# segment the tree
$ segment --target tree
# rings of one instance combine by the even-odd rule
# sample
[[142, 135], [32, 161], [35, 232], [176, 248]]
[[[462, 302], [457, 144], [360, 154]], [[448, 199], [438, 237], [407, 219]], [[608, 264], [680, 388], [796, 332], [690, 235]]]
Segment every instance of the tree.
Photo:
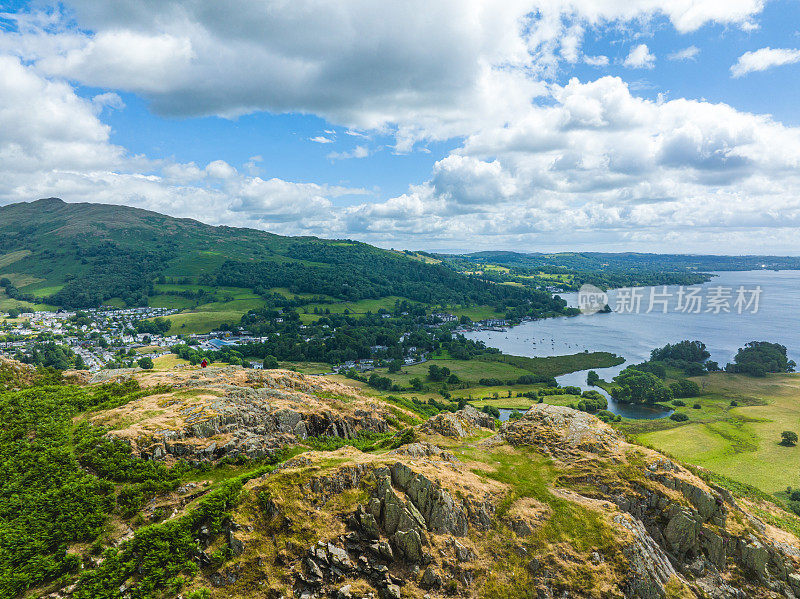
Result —
[[591, 386], [594, 386], [599, 382], [600, 378], [597, 372], [593, 370], [590, 370], [587, 374], [587, 384]]
[[770, 372], [793, 372], [796, 364], [787, 358], [787, 350], [785, 346], [776, 343], [752, 341], [746, 344], [744, 348], [740, 348], [735, 357], [732, 368], [734, 372], [742, 373], [761, 378]]
[[15, 308], [11, 308], [8, 312], [9, 318], [18, 318], [20, 314], [20, 310]]
[[429, 369], [428, 378], [432, 381], [443, 381], [447, 379], [451, 374], [450, 368], [444, 367], [440, 367], [435, 364], [430, 364]]
[[153, 360], [149, 357], [143, 357], [137, 361], [138, 366], [145, 370], [150, 370], [154, 368], [154, 364]]
[[416, 377], [412, 378], [409, 382], [412, 388], [416, 391], [422, 391], [423, 387], [423, 383], [420, 378]]
[[796, 432], [790, 431], [783, 431], [781, 434], [781, 440], [780, 444], [786, 446], [795, 446], [798, 441], [798, 436]]
[[403, 364], [402, 360], [396, 359], [390, 362], [388, 366], [388, 372], [391, 373], [396, 373], [400, 371]]

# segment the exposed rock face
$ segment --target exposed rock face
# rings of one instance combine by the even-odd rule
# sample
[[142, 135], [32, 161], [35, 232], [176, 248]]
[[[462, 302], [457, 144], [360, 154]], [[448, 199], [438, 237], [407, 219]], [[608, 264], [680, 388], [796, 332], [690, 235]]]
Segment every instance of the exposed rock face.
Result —
[[[308, 488], [317, 498], [316, 505], [324, 505], [329, 497], [356, 488], [370, 489], [369, 498], [345, 518], [349, 532], [338, 539], [344, 548], [336, 561], [332, 556], [336, 554], [331, 543], [321, 541], [309, 550], [297, 579], [300, 586], [295, 592], [336, 596], [331, 586], [342, 578], [362, 578], [378, 590], [379, 597], [400, 596], [400, 590], [409, 580], [391, 574], [389, 566], [399, 564], [401, 568], [427, 568], [419, 583], [421, 588], [436, 589], [442, 586], [442, 577], [430, 564], [435, 561], [433, 540], [440, 536], [451, 540], [445, 543], [456, 562], [470, 562], [476, 558], [474, 551], [455, 539], [465, 536], [470, 529], [486, 530], [491, 524], [495, 508], [490, 497], [456, 499], [441, 484], [403, 462], [398, 461], [388, 464], [363, 464], [341, 467], [332, 474], [314, 477], [309, 481]], [[433, 446], [426, 444], [428, 453], [438, 456]]]
[[423, 426], [423, 430], [430, 433], [437, 434], [448, 437], [466, 437], [474, 434], [475, 427], [482, 428], [495, 429], [495, 422], [492, 417], [479, 411], [472, 406], [468, 405], [462, 409], [454, 413], [444, 412], [437, 415], [428, 420]]
[[162, 373], [124, 374], [138, 379], [143, 386], [170, 385], [176, 390], [165, 392], [160, 386], [157, 393], [121, 407], [98, 414], [93, 421], [106, 425], [121, 421], [127, 424], [134, 418], [135, 424], [111, 433], [129, 441], [142, 456], [149, 459], [164, 459], [169, 456], [191, 460], [215, 460], [224, 456], [235, 457], [239, 455], [256, 458], [271, 454], [286, 445], [310, 437], [323, 436], [354, 438], [360, 431], [385, 432], [391, 430], [386, 418], [391, 418], [391, 413], [381, 401], [359, 397], [355, 389], [319, 378], [310, 377], [287, 371], [248, 371], [236, 366]]
[[[514, 446], [532, 446], [564, 463], [573, 464], [578, 458], [583, 464], [578, 480], [591, 489], [585, 496], [614, 503], [621, 512], [612, 517], [614, 523], [628, 532], [629, 542], [622, 548], [630, 563], [632, 574], [626, 584], [626, 596], [644, 599], [666, 598], [666, 586], [672, 578], [697, 591], [716, 598], [764, 596], [753, 588], [746, 592], [723, 582], [724, 577], [740, 578], [743, 574], [760, 585], [765, 585], [786, 597], [793, 597], [796, 571], [800, 562], [797, 555], [757, 531], [733, 532], [726, 527], [730, 512], [740, 510], [729, 493], [709, 486], [689, 471], [658, 454], [626, 443], [615, 430], [590, 415], [563, 407], [537, 404], [519, 420], [503, 425], [500, 436]], [[641, 468], [636, 477], [621, 480], [612, 466], [625, 460], [633, 452], [645, 457], [646, 467]]]
[[558, 455], [575, 455], [582, 452], [600, 453], [607, 454], [618, 450], [623, 439], [613, 428], [587, 413], [575, 410], [565, 406], [554, 406], [542, 403], [533, 405], [522, 418], [506, 424], [501, 431], [502, 438], [512, 445], [533, 445], [544, 453]]

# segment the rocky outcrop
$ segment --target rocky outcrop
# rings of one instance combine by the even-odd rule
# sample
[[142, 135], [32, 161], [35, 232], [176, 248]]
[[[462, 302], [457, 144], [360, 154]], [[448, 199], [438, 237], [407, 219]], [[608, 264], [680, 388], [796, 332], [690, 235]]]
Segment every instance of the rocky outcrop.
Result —
[[623, 441], [622, 437], [611, 427], [590, 414], [563, 406], [557, 406], [541, 403], [533, 406], [525, 413], [523, 418], [507, 423], [501, 430], [501, 436], [505, 441], [514, 446], [527, 445], [534, 446], [545, 454], [567, 457], [587, 452], [606, 455], [617, 451]]
[[441, 413], [431, 418], [423, 425], [422, 430], [429, 433], [455, 438], [462, 437], [466, 437], [474, 434], [476, 428], [495, 429], [495, 420], [490, 416], [479, 411], [469, 404], [462, 409], [454, 413], [448, 412]]
[[[136, 374], [142, 385], [152, 387], [159, 392], [114, 409], [99, 413], [93, 421], [106, 425], [119, 421], [127, 423], [124, 429], [112, 430], [111, 434], [128, 441], [143, 458], [158, 460], [177, 458], [193, 461], [211, 461], [224, 457], [235, 458], [241, 455], [254, 458], [270, 455], [287, 445], [311, 437], [329, 436], [350, 439], [362, 432], [387, 433], [394, 418], [387, 406], [378, 400], [359, 397], [353, 388], [287, 371], [247, 371], [237, 366], [202, 370]], [[173, 390], [164, 392], [162, 385], [170, 383]]]
[[[711, 487], [689, 471], [657, 453], [630, 445], [613, 429], [590, 415], [563, 407], [537, 404], [516, 421], [507, 423], [500, 431], [500, 436], [512, 445], [534, 447], [578, 471], [571, 480], [590, 490], [584, 492], [588, 499], [608, 501], [620, 510], [611, 520], [627, 533], [628, 541], [622, 546], [631, 566], [631, 574], [626, 583], [626, 596], [647, 599], [664, 598], [670, 579], [715, 598], [759, 596], [723, 582], [726, 577], [749, 578], [757, 585], [765, 585], [786, 597], [795, 597], [794, 582], [799, 560], [757, 530], [727, 527], [730, 512], [741, 510], [729, 493]], [[646, 466], [626, 469], [626, 479], [620, 479], [618, 466], [634, 455], [644, 455]]]
[[321, 541], [309, 549], [296, 576], [299, 596], [316, 593], [337, 596], [336, 584], [343, 579], [361, 578], [377, 589], [380, 597], [399, 596], [400, 589], [408, 583], [407, 577], [393, 575], [389, 569], [399, 564], [406, 571], [419, 572], [421, 568], [427, 568], [419, 583], [429, 589], [441, 587], [442, 577], [430, 565], [436, 561], [435, 538], [447, 538], [446, 546], [457, 562], [470, 562], [476, 558], [474, 551], [455, 539], [465, 536], [471, 528], [485, 530], [490, 527], [495, 507], [490, 499], [465, 498], [458, 500], [439, 483], [400, 460], [384, 465], [371, 463], [343, 466], [329, 474], [312, 477], [307, 484], [308, 495], [315, 506], [322, 507], [333, 497], [352, 489], [369, 489], [369, 499], [345, 517], [348, 532], [334, 541]]

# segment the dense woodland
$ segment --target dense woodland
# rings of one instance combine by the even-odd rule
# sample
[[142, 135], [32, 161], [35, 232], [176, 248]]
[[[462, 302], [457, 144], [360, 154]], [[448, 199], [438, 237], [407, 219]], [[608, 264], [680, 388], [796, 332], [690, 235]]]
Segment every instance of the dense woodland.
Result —
[[247, 287], [263, 294], [270, 288], [279, 287], [287, 288], [293, 293], [323, 294], [337, 299], [350, 301], [395, 296], [428, 304], [490, 305], [503, 312], [509, 311], [525, 315], [541, 315], [564, 312], [565, 302], [553, 298], [548, 294], [510, 286], [493, 284], [475, 277], [464, 276], [443, 265], [431, 264], [384, 252], [376, 252], [375, 248], [362, 244], [337, 245], [314, 242], [293, 245], [288, 253], [290, 257], [304, 262], [264, 262], [250, 263], [229, 261], [222, 265], [215, 275], [206, 277], [203, 282], [222, 286]]

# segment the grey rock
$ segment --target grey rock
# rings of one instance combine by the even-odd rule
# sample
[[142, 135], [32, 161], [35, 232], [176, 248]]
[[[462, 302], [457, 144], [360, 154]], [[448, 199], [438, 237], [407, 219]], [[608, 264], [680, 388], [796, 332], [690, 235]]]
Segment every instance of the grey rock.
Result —
[[346, 571], [353, 568], [353, 564], [345, 550], [328, 542], [327, 546], [330, 562], [333, 566]]
[[298, 439], [305, 440], [308, 436], [308, 432], [305, 424], [302, 420], [294, 427], [293, 431], [295, 435]]
[[768, 550], [758, 540], [751, 543], [742, 545], [741, 552], [741, 557], [743, 564], [758, 576], [762, 580], [766, 578], [767, 574], [766, 567], [770, 557]]
[[662, 599], [665, 595], [664, 587], [671, 577], [679, 577], [667, 556], [649, 534], [640, 521], [627, 514], [618, 514], [613, 517], [613, 522], [631, 533], [632, 542], [622, 549], [628, 560], [631, 574], [626, 582], [626, 596], [638, 599]]
[[441, 587], [442, 581], [441, 577], [432, 566], [429, 566], [424, 572], [420, 580], [420, 586], [424, 589], [433, 589]]
[[245, 547], [243, 542], [235, 536], [232, 530], [228, 530], [228, 541], [231, 551], [234, 556], [240, 556], [244, 551]]
[[293, 432], [295, 428], [301, 420], [301, 415], [296, 411], [289, 409], [282, 409], [275, 413], [275, 419], [276, 425], [279, 431], [288, 433]]
[[348, 584], [343, 586], [338, 589], [336, 595], [336, 599], [352, 599], [352, 595], [351, 591], [352, 587]]
[[399, 585], [394, 584], [389, 584], [381, 590], [380, 593], [382, 599], [401, 599], [401, 594]]
[[700, 526], [689, 511], [684, 509], [680, 509], [672, 516], [664, 530], [664, 535], [668, 542], [672, 551], [680, 555], [685, 554], [690, 551], [696, 552], [699, 546], [698, 537], [700, 530]]
[[472, 561], [475, 556], [473, 552], [469, 549], [453, 538], [452, 543], [455, 555], [457, 560], [461, 562], [465, 562]]
[[423, 554], [422, 545], [422, 541], [418, 532], [414, 529], [406, 531], [399, 531], [394, 534], [393, 539], [399, 554], [408, 562], [415, 563], [422, 561]]
[[377, 549], [380, 556], [388, 561], [394, 560], [394, 555], [390, 544], [386, 541], [379, 541]]

